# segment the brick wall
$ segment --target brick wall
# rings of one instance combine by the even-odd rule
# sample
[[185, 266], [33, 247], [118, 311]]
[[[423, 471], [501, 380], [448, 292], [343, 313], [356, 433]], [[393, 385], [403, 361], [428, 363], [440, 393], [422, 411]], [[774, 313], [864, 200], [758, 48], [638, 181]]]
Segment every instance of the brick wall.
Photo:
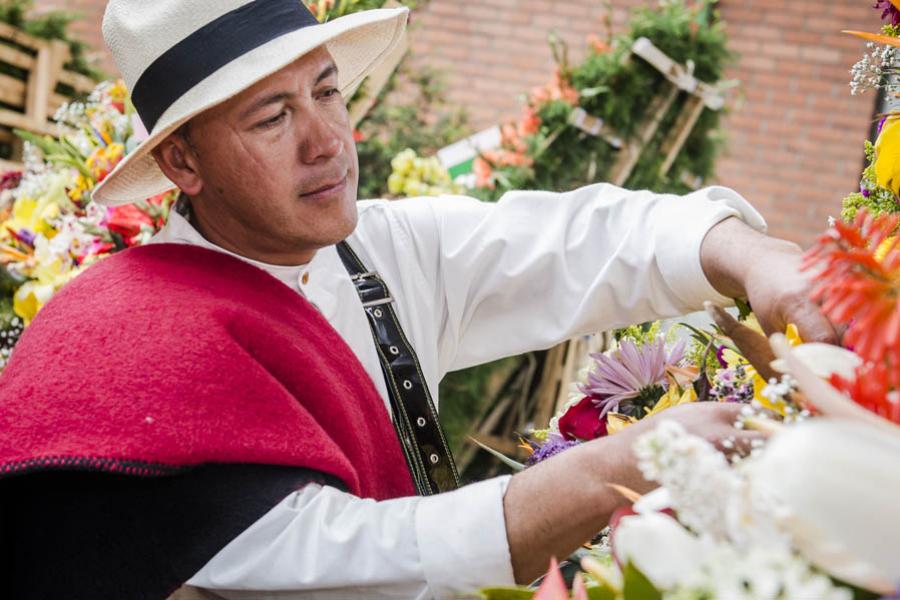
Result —
[[[859, 0], [793, 0], [721, 0], [721, 12], [728, 25], [732, 48], [742, 56], [730, 75], [744, 83], [725, 125], [730, 148], [718, 163], [718, 181], [743, 193], [769, 219], [772, 233], [807, 244], [823, 229], [827, 216], [838, 212], [840, 199], [856, 187], [862, 160], [862, 143], [869, 130], [874, 100], [871, 96], [851, 97], [847, 84], [849, 67], [862, 55], [863, 44], [839, 33], [841, 29], [877, 29], [879, 15]], [[607, 11], [600, 0], [482, 0], [478, 2], [432, 0], [414, 15], [413, 60], [439, 68], [445, 73], [450, 101], [467, 109], [474, 126], [482, 128], [519, 113], [519, 95], [545, 82], [553, 67], [546, 41], [549, 30], [554, 30], [570, 43], [576, 58], [589, 34], [602, 32]], [[104, 0], [37, 0], [38, 7], [61, 7], [83, 11], [85, 16], [76, 31], [100, 49], [99, 24]], [[611, 20], [614, 31], [622, 27], [629, 8], [654, 0], [612, 0]]]

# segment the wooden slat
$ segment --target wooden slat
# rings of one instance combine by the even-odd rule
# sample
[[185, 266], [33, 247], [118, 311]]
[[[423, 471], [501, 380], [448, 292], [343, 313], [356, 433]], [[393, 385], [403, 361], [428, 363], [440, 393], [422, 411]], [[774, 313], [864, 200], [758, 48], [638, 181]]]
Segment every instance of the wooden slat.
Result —
[[18, 171], [23, 169], [23, 165], [20, 163], [0, 159], [0, 173], [8, 171]]
[[64, 104], [71, 102], [71, 99], [67, 97], [57, 93], [52, 93], [48, 106], [48, 115], [54, 115], [60, 107]]
[[14, 47], [0, 43], [0, 62], [7, 63], [24, 70], [30, 70], [34, 68], [35, 61], [35, 57]]
[[4, 125], [8, 127], [22, 129], [40, 134], [56, 135], [57, 131], [56, 127], [51, 123], [45, 121], [44, 123], [36, 123], [23, 114], [8, 110], [0, 109], [0, 125]]
[[660, 169], [660, 175], [665, 176], [678, 156], [700, 117], [706, 107], [702, 99], [691, 94], [687, 99], [677, 119], [662, 146], [662, 152], [665, 157]]
[[36, 123], [45, 123], [48, 118], [50, 99], [65, 63], [69, 56], [68, 46], [64, 43], [55, 40], [38, 51], [35, 68], [29, 76], [25, 112], [29, 119]]
[[12, 41], [17, 44], [31, 49], [37, 51], [49, 45], [48, 41], [30, 35], [21, 30], [6, 23], [0, 22], [0, 38]]
[[666, 81], [665, 85], [666, 89], [660, 92], [654, 97], [646, 111], [646, 120], [641, 130], [636, 138], [629, 140], [621, 150], [609, 176], [609, 181], [617, 186], [622, 186], [627, 181], [638, 161], [645, 147], [653, 137], [658, 129], [665, 115], [677, 97], [680, 90]]
[[8, 105], [18, 107], [24, 107], [26, 94], [26, 86], [25, 82], [14, 78], [4, 74], [0, 73], [0, 101]]
[[67, 70], [65, 70], [60, 73], [58, 81], [70, 87], [71, 87], [79, 93], [86, 94], [92, 91], [97, 85], [92, 79], [82, 74]]

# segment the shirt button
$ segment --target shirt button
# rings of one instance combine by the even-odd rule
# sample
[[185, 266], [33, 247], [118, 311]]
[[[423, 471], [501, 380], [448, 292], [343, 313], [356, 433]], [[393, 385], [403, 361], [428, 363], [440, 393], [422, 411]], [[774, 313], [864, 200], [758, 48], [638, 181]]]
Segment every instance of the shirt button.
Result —
[[301, 285], [306, 285], [309, 283], [310, 277], [309, 273], [305, 272], [302, 276], [300, 281]]

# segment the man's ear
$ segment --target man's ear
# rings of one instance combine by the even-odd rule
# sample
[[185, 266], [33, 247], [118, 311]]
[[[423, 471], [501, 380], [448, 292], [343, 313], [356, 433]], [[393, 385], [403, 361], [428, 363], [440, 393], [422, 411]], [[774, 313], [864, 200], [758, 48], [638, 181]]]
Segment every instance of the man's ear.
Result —
[[164, 174], [183, 192], [189, 196], [196, 196], [203, 190], [203, 182], [200, 174], [198, 158], [196, 153], [192, 146], [181, 132], [176, 131], [157, 146], [151, 153]]

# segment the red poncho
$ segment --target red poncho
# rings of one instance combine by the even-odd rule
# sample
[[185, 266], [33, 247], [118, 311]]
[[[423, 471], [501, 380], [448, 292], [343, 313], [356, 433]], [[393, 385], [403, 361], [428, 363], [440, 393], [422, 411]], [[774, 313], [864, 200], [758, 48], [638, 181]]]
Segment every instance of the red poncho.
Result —
[[0, 476], [44, 470], [85, 469], [136, 475], [163, 475], [183, 467], [214, 463], [243, 463], [303, 467], [336, 476], [357, 496], [382, 499], [415, 494], [407, 466], [383, 402], [364, 369], [342, 339], [304, 298], [261, 270], [224, 254], [183, 245], [152, 245], [122, 252], [93, 266], [57, 294], [23, 335], [0, 382]]

